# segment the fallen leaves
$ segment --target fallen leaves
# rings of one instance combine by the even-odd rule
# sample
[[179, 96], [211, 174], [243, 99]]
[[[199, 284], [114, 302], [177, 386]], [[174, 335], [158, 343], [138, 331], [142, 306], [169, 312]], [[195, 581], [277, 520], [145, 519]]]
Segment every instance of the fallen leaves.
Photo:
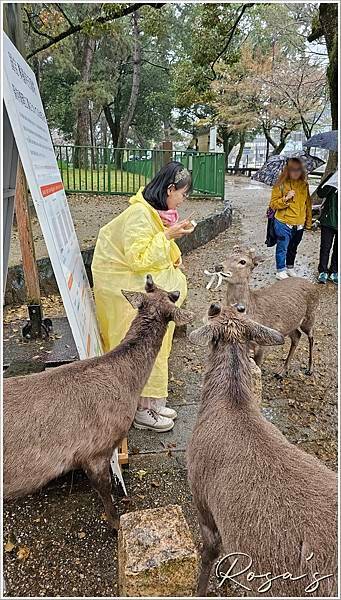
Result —
[[5, 552], [9, 553], [12, 552], [15, 547], [15, 545], [12, 541], [8, 540], [4, 547]]
[[21, 546], [18, 551], [17, 554], [18, 559], [23, 561], [27, 560], [27, 559], [30, 554], [30, 549], [26, 546]]
[[[59, 294], [52, 294], [41, 299], [44, 315], [51, 317], [65, 314], [63, 303], [61, 298]], [[24, 305], [8, 306], [4, 307], [4, 314], [3, 319], [4, 323], [9, 323], [18, 320], [27, 320], [28, 316], [27, 305], [23, 304]], [[11, 330], [15, 333], [17, 333], [18, 329]]]
[[136, 472], [136, 475], [141, 482], [143, 478], [147, 475], [147, 471], [146, 471], [142, 469], [141, 469]]

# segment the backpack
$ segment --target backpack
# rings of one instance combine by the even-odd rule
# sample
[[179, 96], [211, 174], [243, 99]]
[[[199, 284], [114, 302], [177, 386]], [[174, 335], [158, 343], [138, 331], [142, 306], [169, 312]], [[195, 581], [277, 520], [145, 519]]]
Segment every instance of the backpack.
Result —
[[277, 237], [275, 231], [275, 213], [274, 209], [268, 208], [266, 214], [267, 218], [267, 222], [266, 237], [265, 243], [267, 247], [271, 247], [276, 245], [277, 241]]

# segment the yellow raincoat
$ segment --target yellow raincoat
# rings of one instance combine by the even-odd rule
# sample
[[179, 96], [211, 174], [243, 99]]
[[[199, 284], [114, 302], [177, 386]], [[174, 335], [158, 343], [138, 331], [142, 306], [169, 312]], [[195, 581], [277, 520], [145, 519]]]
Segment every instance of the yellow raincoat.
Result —
[[[121, 289], [133, 291], [144, 291], [146, 276], [150, 272], [156, 285], [168, 291], [180, 290], [180, 297], [176, 305], [181, 305], [187, 296], [187, 285], [185, 276], [178, 267], [181, 262], [181, 252], [174, 240], [168, 240], [164, 234], [165, 228], [158, 213], [143, 197], [142, 188], [130, 200], [130, 206], [123, 212], [100, 230], [95, 249], [92, 265], [96, 311], [105, 351], [108, 351], [119, 344], [127, 332], [136, 312], [121, 293]], [[171, 349], [175, 323], [170, 323], [150, 377], [141, 395], [145, 397], [164, 398], [168, 396], [168, 359]]]

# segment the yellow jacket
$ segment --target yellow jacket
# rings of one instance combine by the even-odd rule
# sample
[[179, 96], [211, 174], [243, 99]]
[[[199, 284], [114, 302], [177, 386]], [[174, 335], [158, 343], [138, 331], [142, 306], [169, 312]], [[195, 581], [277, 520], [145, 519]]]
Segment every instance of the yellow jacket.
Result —
[[[143, 197], [142, 188], [130, 200], [130, 206], [123, 212], [100, 230], [94, 253], [92, 265], [96, 311], [105, 351], [112, 349], [120, 343], [127, 331], [136, 313], [121, 293], [121, 289], [133, 291], [144, 291], [146, 276], [149, 272], [158, 286], [168, 291], [180, 290], [180, 297], [177, 304], [181, 306], [187, 295], [187, 286], [185, 274], [177, 267], [181, 262], [181, 252], [174, 240], [168, 240], [165, 235], [165, 228], [158, 213]], [[171, 349], [174, 325], [170, 323], [151, 375], [142, 393], [143, 397], [165, 398], [168, 394], [168, 359]]]
[[[301, 180], [296, 181], [286, 181], [283, 185], [273, 187], [270, 205], [270, 208], [276, 211], [275, 214], [276, 219], [289, 225], [304, 225], [309, 229], [312, 225], [312, 206], [308, 184]], [[285, 197], [289, 190], [295, 190], [295, 197], [290, 201], [286, 201]]]

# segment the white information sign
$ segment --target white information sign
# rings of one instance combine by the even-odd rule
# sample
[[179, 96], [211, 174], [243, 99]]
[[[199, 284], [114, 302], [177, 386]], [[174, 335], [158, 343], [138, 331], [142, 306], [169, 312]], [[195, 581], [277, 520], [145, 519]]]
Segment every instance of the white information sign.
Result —
[[[7, 35], [3, 33], [4, 69], [4, 100], [19, 153], [59, 289], [78, 352], [81, 359], [101, 355], [103, 351], [95, 313], [94, 304], [71, 214], [69, 209], [41, 99], [34, 73], [13, 44]], [[116, 452], [112, 466], [124, 487]]]

